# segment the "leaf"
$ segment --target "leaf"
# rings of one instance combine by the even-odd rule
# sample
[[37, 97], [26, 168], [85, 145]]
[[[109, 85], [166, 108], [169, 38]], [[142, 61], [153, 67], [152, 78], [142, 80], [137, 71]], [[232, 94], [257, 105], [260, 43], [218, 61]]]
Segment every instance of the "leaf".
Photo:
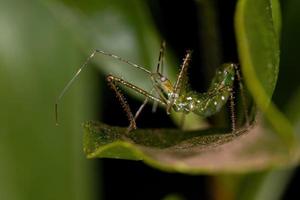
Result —
[[273, 24], [275, 31], [276, 35], [277, 33], [277, 38], [280, 38], [282, 25], [280, 5], [279, 0], [271, 0], [272, 16], [273, 20]]
[[141, 160], [150, 165], [166, 171], [174, 171], [193, 174], [200, 173], [240, 172], [242, 172], [265, 169], [277, 166], [287, 165], [289, 158], [287, 155], [287, 151], [281, 140], [273, 134], [263, 131], [260, 125], [252, 126], [248, 129], [241, 129], [235, 134], [227, 133], [224, 131], [213, 129], [183, 132], [179, 130], [165, 129], [138, 129], [126, 135], [126, 129], [118, 127], [109, 126], [103, 123], [91, 121], [84, 123], [84, 150], [88, 158], [118, 158], [136, 160]]
[[281, 137], [288, 147], [293, 146], [294, 140], [294, 134], [291, 125], [284, 115], [272, 104], [271, 99], [276, 84], [279, 67], [279, 43], [278, 36], [280, 23], [273, 20], [279, 20], [278, 5], [274, 7], [278, 10], [273, 11], [271, 1], [267, 0], [240, 0], [237, 5], [235, 20], [235, 26], [238, 45], [238, 50], [242, 67], [242, 69], [246, 84], [259, 108], [265, 113], [265, 115], [274, 128], [279, 137]]
[[20, 1], [16, 0], [6, 1], [0, 0], [0, 89], [1, 93], [0, 104], [2, 105], [0, 113], [0, 155], [1, 159], [0, 170], [0, 199], [14, 200], [45, 199], [79, 199], [92, 200], [96, 192], [94, 186], [93, 175], [89, 171], [93, 169], [90, 163], [82, 156], [81, 147], [80, 121], [91, 117], [95, 111], [92, 107], [93, 95], [97, 88], [89, 86], [95, 77], [92, 73], [85, 74], [81, 85], [68, 94], [68, 98], [62, 102], [61, 123], [59, 127], [55, 127], [54, 110], [55, 99], [70, 75], [75, 71], [74, 67], [80, 63], [79, 58], [81, 54], [75, 41], [60, 24], [52, 16], [47, 7], [43, 6], [45, 1]]
[[[291, 123], [294, 124], [293, 118], [300, 113], [298, 107], [300, 101], [295, 98], [295, 104], [290, 104], [290, 95], [294, 93], [295, 89], [299, 83], [297, 77], [297, 67], [292, 65], [297, 65], [298, 56], [297, 51], [299, 44], [297, 40], [297, 32], [295, 29], [299, 23], [298, 15], [299, 7], [294, 4], [300, 2], [296, 0], [294, 1], [282, 2], [284, 8], [282, 13], [283, 19], [283, 30], [281, 31], [281, 16], [279, 4], [278, 0], [272, 0], [271, 3], [273, 14], [275, 32], [279, 37], [281, 32], [283, 33], [281, 40], [281, 51], [280, 60], [281, 58], [280, 66], [281, 66], [276, 88], [273, 99], [282, 110], [287, 105], [291, 105], [286, 113]], [[234, 184], [235, 187], [228, 188], [228, 180], [230, 180], [231, 176], [224, 177], [227, 182], [224, 182], [219, 186], [221, 190], [228, 192], [228, 189], [235, 198], [231, 199], [253, 199], [257, 200], [261, 199], [268, 200], [282, 199], [284, 193], [289, 184], [293, 174], [293, 168], [287, 168], [283, 169], [279, 169], [264, 171], [257, 173], [251, 173], [240, 177], [240, 181]], [[294, 61], [290, 59], [294, 57]], [[297, 133], [297, 129], [295, 129], [295, 133]], [[296, 47], [294, 49], [290, 46]], [[293, 117], [290, 117], [292, 113]], [[223, 199], [222, 195], [220, 199]]]

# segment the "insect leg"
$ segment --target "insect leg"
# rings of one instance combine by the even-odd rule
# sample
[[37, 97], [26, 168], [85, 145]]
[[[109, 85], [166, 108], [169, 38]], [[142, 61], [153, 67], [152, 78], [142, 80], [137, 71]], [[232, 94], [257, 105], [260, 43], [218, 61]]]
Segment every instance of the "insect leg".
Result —
[[192, 52], [188, 50], [183, 60], [183, 62], [175, 84], [174, 87], [174, 92], [171, 97], [170, 102], [167, 106], [167, 108], [166, 108], [168, 115], [170, 112], [170, 110], [174, 103], [176, 97], [181, 93], [184, 88], [185, 91], [185, 86], [187, 83], [187, 70], [189, 63], [189, 62], [191, 58], [191, 54]]
[[[144, 90], [120, 78], [116, 77], [112, 75], [108, 75], [107, 78], [106, 78], [109, 84], [116, 93], [117, 97], [119, 100], [123, 108], [126, 113], [128, 119], [130, 123], [129, 127], [128, 128], [128, 132], [129, 132], [134, 129], [136, 129], [136, 123], [135, 121], [146, 104], [148, 100], [149, 99], [150, 99], [157, 102], [162, 104], [165, 105], [165, 104], [163, 101]], [[143, 101], [145, 102], [140, 106], [134, 117], [131, 111], [129, 106], [124, 97], [120, 91], [117, 86], [118, 84], [129, 88], [132, 89], [138, 93], [143, 95], [147, 98]]]
[[[152, 106], [152, 113], [155, 113], [157, 109], [158, 105], [158, 102], [156, 101], [155, 100]], [[157, 96], [158, 96], [157, 92], [156, 95]]]
[[[213, 96], [219, 96], [223, 92], [229, 92], [229, 98], [227, 102], [229, 101], [230, 114], [231, 120], [231, 127], [232, 133], [235, 133], [236, 131], [236, 119], [235, 104], [234, 100], [235, 96], [234, 89], [233, 90], [234, 85], [230, 86], [222, 86], [216, 90], [208, 92], [208, 99], [211, 99], [215, 97]], [[222, 95], [221, 99], [223, 97]]]
[[246, 122], [246, 126], [248, 127], [250, 123], [249, 118], [247, 103], [244, 89], [243, 85], [242, 78], [239, 67], [236, 65], [234, 65], [238, 83], [239, 84], [239, 88], [241, 93], [242, 103], [243, 110], [245, 117]]
[[[211, 106], [212, 104], [220, 106], [218, 110], [214, 110], [213, 113], [216, 113], [225, 103], [229, 103], [226, 105], [228, 105], [230, 109], [231, 127], [232, 132], [233, 134], [236, 130], [236, 115], [234, 97], [235, 99], [235, 94], [233, 89], [234, 85], [229, 86], [224, 85], [220, 85], [220, 86], [211, 90], [206, 93], [206, 100], [203, 102], [206, 102], [205, 106], [203, 106], [203, 110], [205, 110]], [[210, 115], [212, 114], [211, 112]]]
[[108, 75], [107, 78], [110, 81], [114, 81], [131, 89], [132, 89], [138, 93], [143, 95], [154, 101], [158, 101], [156, 102], [163, 104], [161, 105], [166, 105], [166, 103], [160, 99], [154, 96], [150, 93], [136, 86], [125, 80], [112, 75]]
[[[164, 68], [162, 67], [164, 67], [163, 63], [164, 61], [164, 57], [166, 45], [166, 42], [164, 41], [162, 41], [161, 44], [158, 60], [158, 62], [156, 72], [162, 74], [163, 74]], [[152, 106], [152, 113], [155, 113], [157, 109], [158, 104], [159, 103], [155, 101]]]
[[149, 98], [147, 97], [146, 97], [143, 103], [136, 112], [134, 118], [135, 122], [136, 121], [138, 117], [147, 103], [148, 103]]
[[236, 131], [236, 116], [235, 109], [234, 96], [234, 92], [233, 89], [230, 93], [230, 98], [229, 96], [230, 100], [229, 98], [230, 104], [231, 120], [231, 125], [232, 123], [231, 129], [232, 127], [232, 133], [235, 133]]
[[[136, 121], [139, 115], [140, 114], [147, 103], [149, 99], [150, 98], [146, 97], [143, 103], [136, 112], [134, 117], [135, 121]], [[150, 93], [151, 95], [154, 89], [153, 87], [152, 90], [151, 89]], [[153, 101], [157, 104], [159, 102], [155, 101]]]
[[156, 72], [159, 73], [163, 74], [163, 66], [164, 56], [166, 45], [165, 41], [162, 41], [159, 54], [158, 63], [157, 67]]
[[126, 114], [129, 121], [129, 123], [128, 132], [129, 132], [134, 129], [136, 129], [136, 124], [135, 119], [127, 102], [125, 99], [125, 98], [115, 83], [111, 78], [107, 78], [107, 81], [112, 90], [115, 92], [117, 97], [120, 102], [122, 107]]
[[179, 94], [181, 88], [183, 83], [183, 79], [185, 79], [187, 75], [187, 71], [189, 63], [191, 59], [191, 55], [192, 51], [188, 50], [183, 60], [183, 63], [182, 63], [180, 71], [177, 78], [176, 82], [174, 86], [175, 93]]

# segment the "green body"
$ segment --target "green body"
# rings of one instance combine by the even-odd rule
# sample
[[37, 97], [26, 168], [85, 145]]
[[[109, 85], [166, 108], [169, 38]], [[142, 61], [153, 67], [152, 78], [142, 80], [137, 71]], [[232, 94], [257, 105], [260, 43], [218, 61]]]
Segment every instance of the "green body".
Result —
[[236, 73], [237, 66], [232, 63], [225, 63], [218, 68], [209, 88], [207, 92], [203, 93], [199, 93], [192, 90], [188, 87], [187, 79], [186, 75], [182, 79], [181, 85], [178, 92], [176, 92], [171, 82], [159, 73], [152, 74], [152, 78], [156, 90], [160, 96], [162, 101], [167, 105], [171, 106], [176, 112], [182, 112], [187, 114], [192, 112], [203, 117], [207, 117], [213, 115], [218, 112], [226, 103], [232, 91], [234, 80]]
[[190, 90], [190, 88], [186, 88], [182, 93], [175, 101], [173, 106], [174, 110], [178, 112], [182, 112], [186, 113], [193, 112], [201, 116], [206, 117], [213, 115], [218, 112], [219, 112], [221, 108], [225, 105], [229, 97], [233, 87], [235, 75], [235, 64], [223, 64], [218, 68], [215, 76], [212, 81], [208, 91], [204, 93], [200, 93]]

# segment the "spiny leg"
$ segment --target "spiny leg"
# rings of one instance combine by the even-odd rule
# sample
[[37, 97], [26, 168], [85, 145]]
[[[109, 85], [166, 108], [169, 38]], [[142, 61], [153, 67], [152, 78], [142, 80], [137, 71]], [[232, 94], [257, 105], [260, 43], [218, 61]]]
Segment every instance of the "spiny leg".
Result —
[[[204, 105], [203, 110], [206, 110], [209, 105], [210, 102], [211, 104], [211, 100], [217, 98], [215, 97], [219, 97], [224, 103], [225, 98], [226, 97], [222, 95], [230, 96], [229, 97], [227, 101], [228, 102], [229, 100], [230, 115], [231, 123], [231, 127], [232, 133], [235, 133], [236, 131], [236, 119], [235, 104], [234, 100], [235, 96], [234, 90], [233, 89], [234, 85], [230, 86], [220, 85], [220, 86], [212, 90], [207, 92], [206, 100], [203, 102], [206, 102], [205, 107]], [[214, 105], [217, 105], [217, 101], [213, 100], [214, 101]]]
[[120, 102], [122, 107], [126, 114], [129, 121], [129, 127], [128, 125], [127, 133], [131, 131], [132, 130], [137, 128], [136, 125], [135, 119], [127, 102], [125, 99], [125, 98], [116, 85], [110, 75], [109, 77], [108, 75], [107, 80], [108, 84], [111, 88], [116, 94], [117, 97]]
[[[144, 71], [149, 74], [151, 74], [152, 73], [144, 68], [146, 67], [142, 67], [138, 65], [120, 57], [116, 55], [106, 52], [105, 52], [101, 50], [95, 50], [95, 53], [99, 53], [112, 57], [128, 64], [134, 67]], [[164, 40], [161, 44], [161, 45], [157, 70], [158, 72], [161, 68], [161, 74], [163, 70], [163, 65], [164, 55], [165, 47], [166, 45]], [[136, 119], [146, 104], [148, 100], [148, 98], [146, 98], [144, 102], [138, 110], [135, 116], [135, 120]], [[156, 104], [157, 106], [157, 101], [153, 101], [155, 102], [154, 105]]]
[[233, 65], [235, 66], [235, 70], [239, 87], [241, 94], [242, 104], [244, 115], [245, 115], [246, 125], [248, 127], [250, 123], [249, 118], [247, 103], [246, 99], [245, 92], [243, 85], [242, 78], [239, 67], [237, 65]]
[[[159, 53], [158, 62], [156, 70], [157, 73], [163, 74], [164, 68], [164, 58], [166, 46], [166, 42], [164, 41], [162, 41], [161, 44]], [[155, 101], [152, 106], [152, 113], [156, 112], [158, 104], [156, 101]]]
[[[157, 102], [162, 104], [165, 105], [165, 104], [163, 101], [144, 90], [120, 78], [110, 75], [108, 75], [107, 78], [108, 83], [111, 85], [112, 85], [112, 89], [115, 91], [118, 98], [123, 108], [127, 115], [127, 117], [130, 123], [127, 133], [134, 129], [136, 129], [136, 123], [135, 121], [146, 104], [149, 99], [150, 99]], [[143, 101], [145, 102], [140, 106], [134, 117], [131, 111], [129, 106], [125, 100], [124, 96], [121, 93], [117, 88], [117, 84], [119, 84], [134, 90], [135, 91], [140, 94], [144, 95], [147, 98]]]
[[166, 110], [169, 115], [170, 111], [170, 110], [174, 103], [176, 97], [180, 95], [179, 94], [183, 92], [184, 91], [181, 91], [186, 89], [185, 87], [187, 83], [187, 81], [183, 81], [187, 78], [187, 71], [190, 59], [191, 59], [191, 53], [193, 53], [189, 50], [188, 50], [183, 60], [183, 62], [175, 84], [174, 87], [174, 91], [171, 97], [170, 102], [167, 106]]
[[[116, 86], [115, 84], [113, 87], [112, 87], [116, 94], [123, 108], [127, 115], [130, 124], [128, 128], [128, 132], [129, 132], [134, 129], [136, 129], [136, 120], [144, 107], [147, 104], [148, 100], [148, 96], [144, 101], [144, 102], [136, 112], [134, 118], [130, 108], [121, 92], [120, 92]], [[151, 74], [151, 72], [146, 69], [145, 68], [138, 65], [120, 57], [116, 55], [100, 50], [97, 50], [96, 48], [95, 53], [100, 53], [114, 58], [126, 63], [134, 67], [146, 72], [146, 73]], [[107, 77], [108, 82], [111, 82], [108, 80], [113, 80], [117, 81], [118, 83], [118, 79], [116, 77], [113, 79], [112, 79], [113, 75], [112, 77], [111, 75]], [[127, 81], [122, 80], [121, 79], [119, 83], [125, 82]], [[130, 88], [134, 89], [134, 87], [130, 87]], [[131, 84], [128, 84], [129, 87]], [[125, 84], [124, 84], [125, 86], [127, 85]]]
[[236, 119], [235, 108], [234, 97], [234, 93], [233, 89], [230, 93], [229, 102], [230, 100], [230, 105], [231, 119], [231, 123], [232, 133], [235, 133], [236, 131]]
[[214, 91], [210, 91], [208, 94], [209, 99], [211, 99], [219, 93], [223, 93], [221, 92], [224, 91], [229, 92], [229, 105], [230, 111], [231, 125], [231, 129], [232, 133], [235, 133], [236, 131], [236, 120], [235, 103], [234, 101], [235, 95], [233, 87], [234, 85], [231, 86], [222, 86], [213, 92]]
[[183, 88], [182, 86], [185, 84], [184, 79], [188, 78], [187, 77], [187, 71], [191, 57], [192, 51], [188, 50], [183, 60], [183, 63], [182, 63], [180, 71], [177, 78], [176, 82], [174, 86], [175, 93], [178, 94], [180, 93]]
[[[186, 90], [187, 80], [187, 71], [189, 64], [189, 62], [191, 58], [191, 54], [192, 52], [188, 50], [182, 63], [180, 72], [177, 78], [174, 88], [175, 93], [174, 91], [173, 97], [167, 107], [167, 113], [169, 113], [172, 106], [175, 100], [175, 97], [179, 95], [184, 91], [181, 90]], [[182, 113], [179, 126], [180, 126], [181, 129], [183, 129], [185, 121], [186, 114], [184, 113]]]
[[152, 100], [162, 104], [162, 105], [166, 105], [166, 103], [160, 99], [154, 96], [150, 93], [142, 89], [135, 85], [134, 85], [127, 81], [123, 79], [112, 75], [108, 75], [107, 78], [112, 80], [118, 83], [135, 91], [140, 94], [145, 95], [143, 96], [147, 97]]

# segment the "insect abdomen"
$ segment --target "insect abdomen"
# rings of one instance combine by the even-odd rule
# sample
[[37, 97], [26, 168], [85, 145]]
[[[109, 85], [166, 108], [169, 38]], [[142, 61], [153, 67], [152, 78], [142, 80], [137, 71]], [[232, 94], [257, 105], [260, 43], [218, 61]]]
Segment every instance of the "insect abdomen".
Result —
[[218, 92], [218, 94], [214, 94], [212, 97], [210, 93], [202, 93], [202, 95], [201, 95], [203, 100], [199, 102], [198, 100], [195, 104], [195, 108], [192, 111], [197, 114], [204, 117], [208, 117], [220, 111], [221, 109], [226, 103], [229, 97], [230, 93], [228, 90], [226, 92], [225, 90], [221, 92]]
[[184, 106], [182, 110], [185, 112], [193, 112], [201, 116], [206, 117], [213, 115], [221, 110], [221, 109], [226, 103], [232, 91], [235, 75], [235, 64], [228, 63], [220, 66], [217, 70], [216, 74], [213, 79], [210, 86], [208, 92], [204, 93], [198, 93], [193, 91], [187, 92], [187, 93], [182, 104]]

